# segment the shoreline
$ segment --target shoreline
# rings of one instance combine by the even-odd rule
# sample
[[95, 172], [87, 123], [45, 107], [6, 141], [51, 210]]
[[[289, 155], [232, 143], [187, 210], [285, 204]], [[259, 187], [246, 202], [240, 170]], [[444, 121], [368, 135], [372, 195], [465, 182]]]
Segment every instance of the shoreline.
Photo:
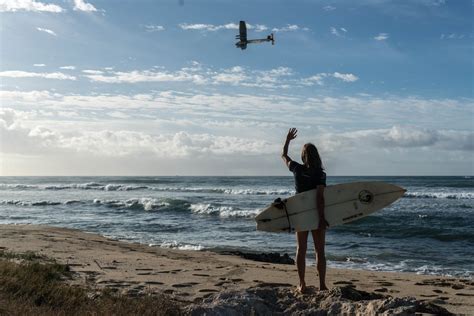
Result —
[[[84, 286], [92, 286], [98, 289], [113, 289], [119, 293], [135, 295], [145, 292], [153, 292], [169, 294], [177, 300], [190, 303], [200, 303], [222, 292], [239, 291], [269, 286], [281, 291], [293, 290], [298, 281], [295, 265], [255, 261], [242, 258], [236, 254], [223, 254], [207, 251], [178, 250], [112, 240], [96, 234], [86, 233], [79, 230], [37, 225], [0, 225], [0, 250], [20, 253], [30, 251], [55, 259], [60, 263], [69, 265], [76, 277], [69, 283]], [[418, 300], [439, 305], [456, 314], [470, 314], [474, 309], [474, 281], [471, 279], [400, 272], [386, 272], [329, 268], [327, 274], [327, 283], [330, 288], [347, 286], [371, 293], [389, 295], [396, 298], [413, 297]], [[315, 291], [318, 281], [315, 266], [308, 266], [306, 280], [309, 287]]]

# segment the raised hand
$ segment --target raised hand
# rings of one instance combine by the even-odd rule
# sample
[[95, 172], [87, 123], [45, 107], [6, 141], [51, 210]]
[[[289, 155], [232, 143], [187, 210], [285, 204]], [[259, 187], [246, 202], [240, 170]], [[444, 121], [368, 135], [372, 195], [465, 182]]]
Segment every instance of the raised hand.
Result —
[[287, 141], [289, 141], [296, 138], [297, 136], [297, 129], [295, 128], [290, 128], [288, 132], [287, 137], [286, 136]]

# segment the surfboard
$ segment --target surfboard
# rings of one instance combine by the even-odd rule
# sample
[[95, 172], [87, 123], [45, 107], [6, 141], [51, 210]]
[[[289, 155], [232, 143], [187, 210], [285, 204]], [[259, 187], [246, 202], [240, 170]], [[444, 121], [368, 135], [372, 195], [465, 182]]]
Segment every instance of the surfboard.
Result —
[[[370, 182], [357, 182], [340, 184], [328, 186], [324, 189], [325, 207], [325, 217], [330, 227], [345, 224], [364, 217], [391, 204], [403, 196], [406, 190], [398, 186], [384, 182], [372, 181]], [[271, 232], [281, 232], [306, 231], [317, 229], [319, 224], [319, 218], [316, 206], [316, 189], [300, 193], [286, 199], [282, 199], [279, 203], [275, 202], [260, 212], [255, 218], [257, 225], [257, 230]]]

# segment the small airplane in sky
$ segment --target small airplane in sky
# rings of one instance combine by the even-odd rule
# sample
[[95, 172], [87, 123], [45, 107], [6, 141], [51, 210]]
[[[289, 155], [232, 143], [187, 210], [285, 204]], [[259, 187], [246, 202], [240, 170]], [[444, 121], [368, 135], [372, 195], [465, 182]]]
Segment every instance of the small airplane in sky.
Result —
[[258, 39], [248, 40], [247, 37], [247, 29], [245, 21], [240, 21], [239, 28], [239, 35], [236, 35], [236, 39], [240, 39], [238, 40], [240, 41], [235, 44], [237, 48], [241, 48], [243, 50], [247, 48], [247, 44], [254, 43], [272, 42], [272, 45], [274, 45], [274, 40], [273, 33], [266, 38], [264, 39]]

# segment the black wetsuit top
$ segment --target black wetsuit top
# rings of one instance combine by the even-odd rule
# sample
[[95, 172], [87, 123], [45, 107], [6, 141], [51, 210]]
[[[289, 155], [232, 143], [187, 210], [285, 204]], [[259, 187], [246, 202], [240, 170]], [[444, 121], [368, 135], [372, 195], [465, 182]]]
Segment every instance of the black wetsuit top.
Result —
[[289, 165], [289, 170], [293, 173], [295, 181], [295, 185], [296, 193], [299, 193], [314, 189], [319, 185], [323, 185], [326, 186], [326, 174], [323, 170], [319, 169], [309, 169], [302, 165], [292, 160]]

